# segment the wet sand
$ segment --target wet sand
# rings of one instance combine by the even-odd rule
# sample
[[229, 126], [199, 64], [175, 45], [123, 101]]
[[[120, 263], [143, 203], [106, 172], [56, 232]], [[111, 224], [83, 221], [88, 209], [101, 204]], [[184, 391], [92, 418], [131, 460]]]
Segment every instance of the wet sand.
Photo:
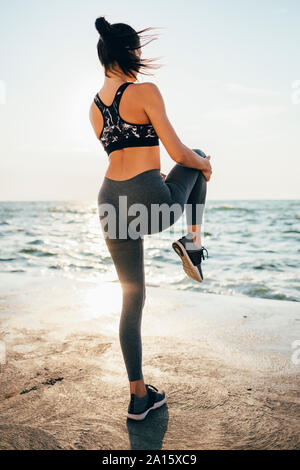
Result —
[[167, 396], [167, 405], [152, 413], [142, 423], [128, 422], [126, 417], [129, 395], [125, 370], [118, 340], [118, 324], [121, 298], [119, 285], [115, 283], [104, 284], [68, 279], [47, 278], [33, 279], [8, 275], [0, 278], [2, 289], [0, 300], [1, 338], [6, 348], [6, 363], [1, 365], [0, 384], [0, 449], [241, 449], [300, 449], [299, 364], [292, 363], [293, 341], [300, 340], [300, 303], [208, 294], [171, 290], [148, 287], [142, 327], [144, 372], [146, 382], [165, 389]]

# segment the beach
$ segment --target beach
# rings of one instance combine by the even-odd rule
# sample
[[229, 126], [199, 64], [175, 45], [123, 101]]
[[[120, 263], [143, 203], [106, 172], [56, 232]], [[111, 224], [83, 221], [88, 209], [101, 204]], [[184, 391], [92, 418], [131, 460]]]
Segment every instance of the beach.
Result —
[[0, 381], [0, 449], [290, 449], [299, 449], [299, 364], [293, 346], [300, 337], [300, 304], [296, 302], [213, 294], [153, 287], [148, 287], [142, 325], [144, 377], [146, 382], [165, 390], [167, 395], [167, 406], [150, 413], [146, 420], [139, 423], [128, 421], [126, 415], [129, 398], [128, 384], [118, 339], [118, 325], [121, 303], [121, 292], [118, 282], [104, 282], [49, 276], [31, 277], [18, 273], [0, 274], [1, 296], [0, 300], [1, 330], [0, 340], [5, 347], [5, 359], [2, 353]]

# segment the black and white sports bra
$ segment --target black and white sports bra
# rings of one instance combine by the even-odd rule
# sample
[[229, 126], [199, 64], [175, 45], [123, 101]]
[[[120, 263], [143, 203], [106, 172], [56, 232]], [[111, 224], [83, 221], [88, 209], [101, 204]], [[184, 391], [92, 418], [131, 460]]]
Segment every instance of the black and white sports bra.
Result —
[[133, 147], [154, 146], [159, 145], [159, 138], [152, 124], [140, 124], [130, 123], [121, 118], [119, 112], [119, 107], [121, 98], [124, 91], [132, 82], [124, 82], [117, 90], [112, 104], [108, 106], [103, 103], [98, 94], [95, 95], [94, 102], [101, 111], [103, 118], [103, 128], [101, 133], [99, 139], [108, 155], [115, 150], [122, 149], [128, 147]]

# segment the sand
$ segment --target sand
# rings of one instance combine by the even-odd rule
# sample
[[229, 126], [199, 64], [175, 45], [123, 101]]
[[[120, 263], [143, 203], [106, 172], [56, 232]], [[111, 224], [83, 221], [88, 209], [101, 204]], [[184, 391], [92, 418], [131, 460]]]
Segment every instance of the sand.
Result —
[[126, 416], [129, 394], [125, 370], [118, 340], [118, 325], [121, 297], [120, 286], [114, 282], [105, 284], [93, 281], [42, 276], [34, 279], [15, 274], [0, 276], [1, 293], [0, 302], [1, 338], [6, 351], [6, 363], [1, 365], [0, 384], [0, 449], [253, 449], [299, 449], [299, 365], [292, 346], [293, 342], [300, 339], [300, 303], [208, 294], [197, 292], [178, 291], [148, 287], [143, 319], [143, 352], [145, 381], [164, 389], [167, 394], [167, 405], [149, 415], [145, 421], [138, 423], [127, 421]]

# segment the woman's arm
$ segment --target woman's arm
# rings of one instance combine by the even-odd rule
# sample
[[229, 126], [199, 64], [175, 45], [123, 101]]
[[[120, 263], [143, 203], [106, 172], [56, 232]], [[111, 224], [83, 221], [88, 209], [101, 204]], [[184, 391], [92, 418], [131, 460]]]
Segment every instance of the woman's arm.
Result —
[[184, 166], [203, 170], [205, 178], [209, 180], [211, 172], [210, 158], [204, 158], [197, 154], [182, 143], [170, 122], [167, 115], [163, 98], [158, 87], [153, 82], [146, 82], [141, 84], [142, 102], [144, 105], [144, 109], [156, 132], [171, 158], [178, 163], [184, 165]]

